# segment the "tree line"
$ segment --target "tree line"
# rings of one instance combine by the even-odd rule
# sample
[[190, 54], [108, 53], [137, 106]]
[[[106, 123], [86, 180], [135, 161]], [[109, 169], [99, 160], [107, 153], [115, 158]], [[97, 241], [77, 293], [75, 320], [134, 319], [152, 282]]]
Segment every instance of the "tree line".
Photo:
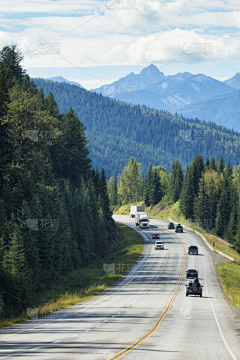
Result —
[[85, 127], [71, 107], [65, 114], [61, 114], [52, 93], [45, 97], [42, 89], [38, 90], [21, 66], [22, 55], [15, 45], [3, 47], [0, 53], [0, 218], [0, 317], [7, 317], [18, 314], [25, 308], [37, 303], [38, 295], [60, 282], [62, 276], [82, 267], [90, 267], [94, 261], [99, 260], [114, 246], [118, 239], [116, 227], [110, 215], [105, 170], [93, 169], [89, 155], [89, 143], [85, 134]]
[[233, 168], [230, 163], [225, 164], [222, 156], [217, 163], [214, 156], [210, 160], [208, 156], [205, 163], [201, 155], [196, 155], [184, 173], [180, 160], [173, 161], [170, 175], [164, 167], [161, 166], [153, 167], [151, 163], [145, 175], [141, 170], [141, 165], [132, 156], [129, 162], [120, 175], [116, 178], [111, 177], [108, 184], [109, 202], [112, 207], [135, 202], [143, 201], [146, 206], [152, 207], [160, 202], [164, 202], [169, 204], [173, 204], [178, 201], [180, 209], [186, 218], [197, 223], [208, 231], [228, 241], [240, 252], [240, 165]]

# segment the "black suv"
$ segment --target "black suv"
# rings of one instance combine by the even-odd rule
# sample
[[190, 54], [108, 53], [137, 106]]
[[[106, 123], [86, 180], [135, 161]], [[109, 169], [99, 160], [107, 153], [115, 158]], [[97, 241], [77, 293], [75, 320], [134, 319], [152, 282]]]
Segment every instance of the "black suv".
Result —
[[201, 298], [202, 296], [202, 290], [203, 286], [199, 283], [198, 279], [195, 279], [193, 283], [191, 280], [188, 284], [189, 285], [185, 285], [186, 287], [186, 296], [191, 295], [200, 295]]
[[195, 269], [188, 269], [186, 272], [186, 278], [198, 278], [198, 271]]
[[178, 224], [175, 229], [176, 234], [178, 232], [184, 233], [183, 232], [183, 228], [181, 224]]
[[170, 222], [168, 226], [168, 229], [174, 229], [175, 227], [174, 228], [174, 223], [172, 222]]
[[191, 254], [196, 255], [198, 255], [198, 247], [196, 246], [191, 245], [193, 246], [189, 246], [188, 250], [188, 254], [191, 255]]

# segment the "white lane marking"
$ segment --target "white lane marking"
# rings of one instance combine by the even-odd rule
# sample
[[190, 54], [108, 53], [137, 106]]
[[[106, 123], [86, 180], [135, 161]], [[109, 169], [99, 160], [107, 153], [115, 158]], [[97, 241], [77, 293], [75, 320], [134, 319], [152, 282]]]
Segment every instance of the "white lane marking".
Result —
[[78, 336], [76, 334], [72, 336], [71, 337], [71, 338], [74, 337]]
[[[213, 312], [214, 318], [216, 323], [221, 337], [230, 355], [233, 360], [237, 360], [237, 359], [233, 353], [226, 340], [223, 334], [222, 330], [218, 321], [217, 318], [216, 314], [214, 310], [213, 305], [209, 296], [208, 288], [207, 284], [207, 280], [206, 265], [205, 256], [203, 256], [204, 268], [205, 283], [206, 291], [208, 298], [210, 304]], [[188, 234], [192, 235], [191, 232], [188, 232]], [[199, 244], [198, 242], [199, 249], [200, 248], [201, 248]], [[201, 253], [204, 255], [202, 251], [201, 249]]]
[[108, 320], [107, 319], [102, 322], [107, 322]]
[[61, 340], [59, 340], [54, 342], [53, 343], [53, 344], [61, 342]]
[[87, 332], [91, 329], [87, 329], [89, 330], [85, 330], [85, 332]]

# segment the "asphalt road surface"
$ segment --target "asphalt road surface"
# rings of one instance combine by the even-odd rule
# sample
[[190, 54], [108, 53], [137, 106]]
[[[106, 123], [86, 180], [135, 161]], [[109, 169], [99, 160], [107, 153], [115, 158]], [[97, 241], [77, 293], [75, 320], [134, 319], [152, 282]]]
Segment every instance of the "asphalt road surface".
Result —
[[[179, 234], [167, 229], [168, 221], [151, 219], [149, 230], [138, 230], [143, 234], [145, 241], [144, 252], [135, 265], [122, 281], [112, 286], [105, 292], [87, 301], [75, 305], [46, 318], [31, 320], [0, 331], [0, 359], [54, 359], [69, 360], [73, 359], [94, 360], [118, 359], [123, 358], [131, 360], [178, 359], [202, 359], [207, 360], [212, 359], [223, 360], [240, 359], [240, 323], [239, 312], [233, 309], [225, 298], [220, 287], [215, 267], [216, 255], [210, 251], [198, 236], [191, 232], [185, 231]], [[203, 286], [203, 297], [195, 296], [185, 297], [185, 285], [187, 281], [185, 274], [186, 268], [196, 268], [199, 272], [199, 279]], [[152, 239], [152, 234], [158, 232], [165, 244], [165, 250], [155, 250]], [[187, 255], [187, 246], [196, 244], [199, 246], [199, 256]], [[134, 220], [126, 216], [114, 216], [115, 220], [134, 226]]]

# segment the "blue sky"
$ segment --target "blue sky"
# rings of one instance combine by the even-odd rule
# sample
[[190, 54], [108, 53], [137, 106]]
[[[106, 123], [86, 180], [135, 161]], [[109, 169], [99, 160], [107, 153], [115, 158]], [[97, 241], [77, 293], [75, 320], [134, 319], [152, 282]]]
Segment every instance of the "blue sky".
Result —
[[226, 1], [217, 0], [196, 2], [184, 0], [171, 1], [127, 0], [80, 1], [76, 0], [38, 0], [34, 1], [26, 0], [17, 1], [13, 0], [5, 1], [0, 0], [1, 7], [0, 24], [0, 46], [13, 43], [17, 43], [24, 55], [23, 65], [31, 76], [44, 78], [60, 75], [70, 80], [77, 81], [87, 88], [95, 88], [111, 82], [132, 72], [139, 73], [141, 69], [152, 63], [167, 75], [186, 71], [196, 74], [201, 73], [222, 80], [232, 77], [240, 68], [239, 54], [240, 50], [239, 34], [240, 20], [240, 4], [235, 0]]

